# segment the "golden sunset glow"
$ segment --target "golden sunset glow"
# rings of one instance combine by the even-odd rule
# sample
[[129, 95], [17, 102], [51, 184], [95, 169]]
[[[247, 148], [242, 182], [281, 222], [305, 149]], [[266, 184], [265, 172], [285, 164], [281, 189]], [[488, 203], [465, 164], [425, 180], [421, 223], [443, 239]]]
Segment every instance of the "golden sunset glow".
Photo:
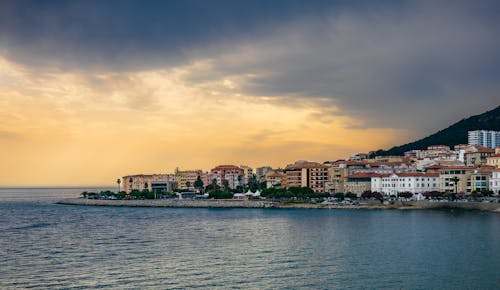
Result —
[[363, 129], [359, 121], [344, 114], [324, 114], [325, 111], [334, 112], [339, 108], [324, 104], [319, 100], [292, 100], [286, 96], [252, 97], [239, 90], [239, 85], [256, 76], [250, 75], [227, 76], [220, 80], [200, 82], [189, 81], [192, 76], [212, 70], [209, 60], [195, 61], [188, 65], [159, 70], [124, 72], [66, 71], [55, 68], [39, 68], [20, 65], [3, 57], [0, 61], [0, 138], [2, 168], [0, 185], [111, 185], [116, 178], [126, 174], [171, 172], [178, 166], [185, 169], [198, 168], [208, 170], [218, 164], [240, 164], [281, 167], [298, 159], [321, 161], [343, 158], [350, 154], [386, 146], [405, 137], [405, 132], [392, 129]]

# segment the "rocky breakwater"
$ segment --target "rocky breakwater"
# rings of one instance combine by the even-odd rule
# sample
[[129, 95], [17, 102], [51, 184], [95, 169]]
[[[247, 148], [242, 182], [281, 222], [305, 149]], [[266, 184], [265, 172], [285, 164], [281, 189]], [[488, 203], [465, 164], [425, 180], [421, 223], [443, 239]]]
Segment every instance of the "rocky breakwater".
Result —
[[159, 207], [180, 208], [258, 208], [309, 209], [373, 209], [412, 210], [435, 209], [450, 209], [487, 211], [500, 213], [500, 203], [466, 202], [447, 202], [413, 201], [403, 202], [399, 201], [391, 204], [382, 204], [378, 201], [364, 201], [354, 205], [324, 204], [278, 202], [267, 200], [233, 200], [229, 199], [223, 200], [195, 200], [183, 199], [185, 200], [173, 199], [139, 200], [102, 200], [78, 198], [70, 198], [59, 201], [58, 204], [70, 205], [93, 206]]
[[145, 200], [102, 200], [78, 198], [70, 198], [59, 201], [57, 204], [90, 206], [118, 206], [141, 207], [161, 207], [184, 208], [270, 208], [279, 207], [279, 203], [268, 201], [238, 200], [193, 200], [167, 199]]

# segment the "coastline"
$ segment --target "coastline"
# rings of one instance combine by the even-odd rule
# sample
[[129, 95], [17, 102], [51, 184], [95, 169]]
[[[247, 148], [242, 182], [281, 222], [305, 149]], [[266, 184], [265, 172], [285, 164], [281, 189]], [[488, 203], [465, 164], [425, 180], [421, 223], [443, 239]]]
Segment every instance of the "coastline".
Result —
[[307, 203], [292, 203], [262, 200], [190, 200], [168, 199], [144, 200], [105, 200], [74, 198], [68, 198], [59, 201], [55, 204], [67, 205], [90, 206], [106, 206], [129, 207], [155, 207], [178, 208], [265, 208], [288, 209], [360, 209], [383, 210], [408, 210], [443, 209], [454, 209], [484, 211], [500, 213], [500, 203], [466, 202], [440, 202], [418, 201], [397, 202], [393, 204], [381, 204], [378, 202], [370, 201], [362, 202], [358, 205], [315, 204]]

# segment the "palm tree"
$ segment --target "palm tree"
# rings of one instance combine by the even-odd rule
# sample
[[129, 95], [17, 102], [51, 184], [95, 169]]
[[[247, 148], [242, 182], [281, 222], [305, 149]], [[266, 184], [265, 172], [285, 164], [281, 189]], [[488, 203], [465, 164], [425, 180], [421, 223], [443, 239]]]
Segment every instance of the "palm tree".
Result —
[[119, 177], [116, 182], [117, 182], [118, 186], [118, 194], [120, 192], [120, 188], [121, 180]]
[[455, 177], [451, 178], [451, 181], [455, 182], [454, 183], [455, 193], [459, 192], [458, 191], [458, 183], [460, 180], [457, 176], [453, 176]]

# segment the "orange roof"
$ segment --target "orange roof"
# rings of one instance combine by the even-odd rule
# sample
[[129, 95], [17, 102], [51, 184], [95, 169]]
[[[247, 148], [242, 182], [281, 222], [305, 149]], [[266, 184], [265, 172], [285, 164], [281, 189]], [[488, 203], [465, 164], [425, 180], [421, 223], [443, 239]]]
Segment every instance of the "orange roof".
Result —
[[477, 171], [479, 173], [490, 173], [494, 171], [495, 169], [496, 168], [486, 167], [480, 167], [482, 168], [478, 168]]
[[377, 177], [381, 177], [384, 175], [382, 174], [366, 172], [362, 172], [360, 173], [356, 173], [345, 177], [348, 178], [366, 178]]
[[400, 177], [439, 177], [439, 174], [437, 173], [430, 173], [417, 172], [413, 173], [397, 173], [396, 175]]
[[285, 168], [285, 170], [289, 170], [305, 168], [328, 168], [328, 166], [315, 162], [295, 162], [297, 163], [287, 165]]

